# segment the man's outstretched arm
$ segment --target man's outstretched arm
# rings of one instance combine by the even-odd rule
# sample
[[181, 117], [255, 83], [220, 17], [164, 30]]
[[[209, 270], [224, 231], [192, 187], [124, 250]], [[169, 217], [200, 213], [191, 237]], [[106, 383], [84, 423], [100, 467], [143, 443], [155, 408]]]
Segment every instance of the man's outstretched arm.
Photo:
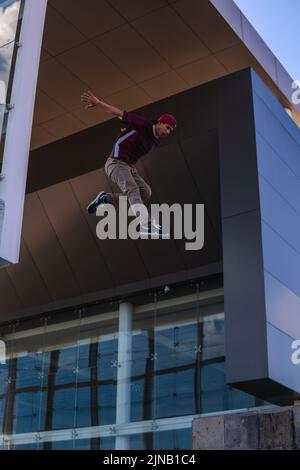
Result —
[[89, 108], [97, 106], [101, 107], [104, 111], [110, 114], [112, 114], [119, 118], [121, 120], [123, 119], [124, 111], [123, 111], [116, 107], [110, 105], [99, 99], [90, 91], [84, 93], [81, 97], [81, 101], [87, 104], [86, 108]]

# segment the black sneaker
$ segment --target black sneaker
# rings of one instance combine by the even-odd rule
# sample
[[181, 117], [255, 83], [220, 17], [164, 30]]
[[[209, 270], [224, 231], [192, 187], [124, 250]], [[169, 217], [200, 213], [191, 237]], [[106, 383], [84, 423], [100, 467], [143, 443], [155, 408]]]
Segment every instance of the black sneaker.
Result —
[[151, 235], [151, 238], [170, 238], [169, 234], [165, 233], [160, 225], [158, 224], [154, 221], [149, 221], [147, 225], [141, 226], [140, 235], [141, 233], [142, 238], [147, 238]]
[[100, 192], [94, 200], [88, 205], [87, 210], [88, 213], [91, 214], [95, 212], [98, 206], [107, 202], [107, 193], [103, 191], [101, 192]]

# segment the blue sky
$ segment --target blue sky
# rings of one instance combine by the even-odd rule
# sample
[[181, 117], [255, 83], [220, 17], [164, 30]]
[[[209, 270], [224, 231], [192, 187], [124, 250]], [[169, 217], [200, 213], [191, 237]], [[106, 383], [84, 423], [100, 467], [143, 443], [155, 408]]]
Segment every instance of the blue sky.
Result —
[[300, 49], [299, 42], [300, 36], [299, 32], [300, 28], [300, 0], [234, 0], [239, 7], [282, 64], [294, 79], [300, 79]]

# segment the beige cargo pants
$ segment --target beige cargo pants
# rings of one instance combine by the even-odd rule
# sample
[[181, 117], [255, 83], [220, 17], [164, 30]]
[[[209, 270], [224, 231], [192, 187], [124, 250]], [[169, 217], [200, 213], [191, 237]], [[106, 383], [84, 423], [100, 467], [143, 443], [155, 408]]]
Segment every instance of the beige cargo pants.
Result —
[[108, 193], [107, 198], [107, 203], [117, 204], [120, 195], [126, 195], [134, 214], [139, 215], [142, 225], [148, 221], [148, 211], [144, 203], [150, 198], [152, 193], [150, 187], [139, 174], [134, 165], [131, 165], [117, 158], [109, 157], [106, 162], [105, 167], [105, 171], [108, 177], [117, 185], [121, 192], [119, 193]]

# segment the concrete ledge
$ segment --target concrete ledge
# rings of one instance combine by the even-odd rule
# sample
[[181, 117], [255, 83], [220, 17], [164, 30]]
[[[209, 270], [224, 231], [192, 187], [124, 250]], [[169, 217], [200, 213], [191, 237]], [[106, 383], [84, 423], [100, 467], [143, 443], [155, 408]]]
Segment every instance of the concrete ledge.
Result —
[[193, 420], [193, 450], [285, 450], [300, 449], [300, 405], [292, 407], [287, 407], [269, 410], [256, 411], [244, 413], [232, 413], [223, 415], [200, 418]]
[[193, 443], [193, 449], [210, 450], [224, 450], [224, 416], [212, 416], [214, 417], [207, 418], [197, 419], [193, 421], [192, 437]]

